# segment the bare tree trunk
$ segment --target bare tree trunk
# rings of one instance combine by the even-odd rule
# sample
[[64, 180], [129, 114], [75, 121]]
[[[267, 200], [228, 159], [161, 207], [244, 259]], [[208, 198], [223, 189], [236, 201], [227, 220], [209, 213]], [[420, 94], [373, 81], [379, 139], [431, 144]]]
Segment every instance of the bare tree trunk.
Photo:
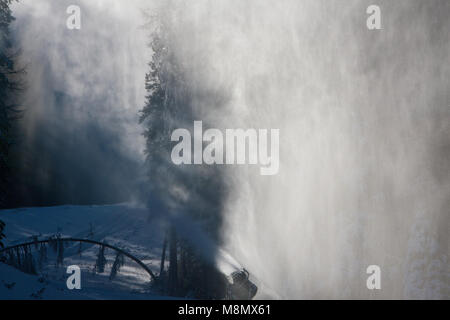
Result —
[[177, 257], [177, 239], [176, 232], [174, 227], [171, 227], [170, 231], [170, 235], [169, 244], [170, 253], [169, 260], [170, 258], [169, 275], [169, 295], [175, 295], [177, 294], [178, 286], [178, 277], [177, 272], [178, 274]]
[[161, 260], [160, 271], [160, 275], [162, 275], [164, 271], [164, 267], [166, 254], [167, 242], [167, 232], [164, 238], [162, 253]]
[[181, 291], [185, 288], [186, 274], [186, 262], [187, 264], [186, 257], [187, 251], [186, 247], [181, 245], [180, 247], [179, 245], [179, 255], [178, 274], [178, 279], [179, 289], [182, 293], [184, 291]]

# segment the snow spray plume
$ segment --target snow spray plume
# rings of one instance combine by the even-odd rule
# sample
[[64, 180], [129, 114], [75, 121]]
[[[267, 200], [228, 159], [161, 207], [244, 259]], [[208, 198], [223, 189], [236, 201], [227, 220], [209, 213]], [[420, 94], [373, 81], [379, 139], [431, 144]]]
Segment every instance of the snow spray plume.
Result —
[[[45, 205], [66, 203], [87, 204], [115, 203], [129, 200], [133, 196], [135, 182], [140, 179], [143, 156], [142, 138], [137, 120], [137, 110], [142, 105], [145, 94], [143, 80], [148, 53], [146, 32], [141, 27], [144, 22], [141, 11], [144, 1], [132, 1], [125, 3], [121, 1], [49, 1], [41, 0], [31, 1], [23, 0], [12, 7], [17, 20], [12, 25], [15, 37], [22, 51], [21, 61], [26, 67], [26, 91], [22, 100], [24, 111], [20, 129], [21, 140], [16, 149], [16, 166], [19, 171], [15, 187], [17, 196], [14, 205]], [[74, 3], [81, 8], [81, 30], [69, 30], [66, 25], [68, 7]]]
[[[377, 1], [382, 11], [382, 30], [368, 30], [366, 9], [373, 1], [306, 0], [302, 1], [181, 0], [164, 2], [162, 7], [172, 31], [171, 48], [183, 70], [190, 95], [188, 115], [178, 112], [182, 128], [198, 119], [214, 128], [280, 128], [280, 166], [278, 175], [261, 177], [257, 170], [244, 166], [222, 167], [214, 185], [227, 190], [216, 195], [214, 188], [208, 190], [215, 200], [217, 231], [227, 251], [273, 291], [259, 289], [259, 297], [305, 298], [448, 298], [448, 211], [450, 195], [450, 102], [449, 30], [450, 3], [446, 0], [421, 1], [417, 0]], [[22, 36], [24, 55], [36, 57], [31, 61], [43, 61], [28, 70], [35, 79], [31, 84], [26, 132], [41, 132], [39, 124], [45, 122], [52, 134], [56, 111], [66, 115], [71, 133], [81, 134], [76, 124], [89, 117], [105, 132], [128, 132], [112, 114], [122, 118], [122, 106], [142, 107], [145, 94], [142, 81], [148, 60], [144, 42], [126, 33], [135, 21], [119, 10], [133, 10], [141, 2], [105, 1], [81, 1], [90, 14], [84, 19], [87, 32], [76, 36], [61, 28], [66, 21], [50, 12], [63, 12], [68, 1], [32, 1], [17, 5], [17, 34]], [[196, 213], [196, 199], [208, 199], [208, 193], [198, 192], [196, 181], [204, 174], [201, 169], [180, 168], [181, 172], [167, 177], [168, 193], [188, 210]], [[380, 265], [382, 272], [382, 290], [375, 292], [366, 289], [366, 267], [373, 264]], [[41, 169], [39, 181], [49, 181], [48, 171]], [[94, 130], [82, 140], [91, 141], [100, 135]], [[82, 153], [84, 144], [77, 143], [73, 150]], [[95, 46], [106, 34], [111, 41]], [[125, 72], [128, 62], [133, 72]], [[60, 104], [77, 108], [59, 108]], [[94, 165], [96, 175], [101, 166]], [[41, 92], [63, 92], [49, 95]]]
[[[195, 98], [196, 114], [216, 128], [280, 128], [280, 170], [277, 176], [261, 177], [249, 167], [227, 167], [223, 176], [229, 192], [223, 200], [222, 216], [224, 221], [222, 232], [227, 251], [259, 279], [263, 279], [281, 298], [392, 298], [449, 297], [445, 279], [448, 275], [448, 209], [450, 194], [449, 127], [449, 90], [450, 68], [447, 62], [450, 52], [449, 26], [450, 4], [446, 1], [377, 1], [382, 9], [382, 31], [369, 31], [366, 26], [368, 1], [213, 1], [172, 1], [167, 4], [177, 41], [174, 50], [193, 75], [195, 86], [221, 95], [223, 104], [213, 104], [211, 96]], [[375, 293], [366, 287], [366, 268], [374, 263], [382, 269], [382, 290]], [[260, 289], [260, 297], [272, 294]]]

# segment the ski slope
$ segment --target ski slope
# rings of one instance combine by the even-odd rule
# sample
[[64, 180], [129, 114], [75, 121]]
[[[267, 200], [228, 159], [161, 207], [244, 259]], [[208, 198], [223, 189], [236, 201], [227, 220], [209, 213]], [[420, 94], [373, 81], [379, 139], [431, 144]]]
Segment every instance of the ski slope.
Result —
[[[66, 237], [86, 238], [106, 242], [130, 253], [142, 261], [157, 275], [160, 270], [160, 259], [164, 234], [161, 221], [157, 218], [153, 219], [147, 209], [127, 204], [90, 206], [68, 206], [33, 208], [25, 208], [0, 211], [0, 217], [6, 224], [4, 245], [8, 246], [29, 241], [36, 237], [44, 239], [56, 234]], [[107, 263], [104, 274], [93, 273], [99, 247], [82, 244], [81, 253], [78, 243], [64, 249], [64, 262], [62, 267], [57, 267], [55, 259], [49, 253], [49, 260], [40, 276], [29, 275], [0, 262], [0, 299], [158, 299], [163, 298], [155, 294], [149, 286], [150, 279], [148, 274], [134, 262], [128, 259], [113, 282], [108, 279], [110, 269], [115, 257], [115, 253], [106, 251]], [[82, 273], [82, 290], [68, 290], [65, 283], [67, 278], [66, 267], [74, 264], [80, 266]]]

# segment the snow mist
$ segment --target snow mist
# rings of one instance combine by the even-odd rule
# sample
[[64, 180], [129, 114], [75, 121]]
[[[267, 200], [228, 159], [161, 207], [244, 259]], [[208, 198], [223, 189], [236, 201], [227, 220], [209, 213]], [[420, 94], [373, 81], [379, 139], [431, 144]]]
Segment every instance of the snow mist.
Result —
[[[171, 45], [188, 75], [188, 83], [199, 93], [195, 98], [195, 118], [215, 128], [279, 128], [279, 170], [277, 175], [261, 176], [256, 166], [224, 166], [222, 178], [229, 191], [223, 201], [222, 249], [239, 262], [228, 264], [246, 267], [257, 280], [260, 298], [448, 298], [448, 240], [450, 185], [450, 67], [448, 60], [450, 53], [450, 2], [446, 0], [422, 1], [418, 0], [376, 1], [381, 8], [382, 30], [367, 30], [367, 8], [373, 1], [308, 0], [278, 1], [251, 0], [161, 1], [159, 6], [176, 36]], [[97, 60], [103, 68], [96, 76], [99, 80], [116, 79], [112, 88], [123, 88], [119, 101], [121, 106], [134, 105], [133, 113], [143, 106], [145, 65], [150, 57], [141, 38], [128, 40], [120, 27], [136, 21], [139, 6], [150, 1], [104, 1], [95, 6], [89, 1], [81, 1], [84, 6], [96, 9], [88, 16], [83, 16], [84, 25], [98, 21], [75, 42], [61, 36], [59, 43], [78, 50], [76, 54], [56, 55], [58, 44], [45, 47], [52, 56], [52, 68], [64, 71], [73, 59], [90, 61], [83, 70], [89, 71]], [[117, 97], [107, 84], [100, 87], [80, 84], [87, 73], [55, 73], [58, 91], [69, 91], [73, 97], [102, 97], [106, 91]], [[33, 11], [22, 16], [32, 15], [46, 19], [39, 30], [54, 30], [56, 22], [47, 19], [51, 8], [33, 0]], [[368, 290], [366, 286], [368, 265], [379, 265], [381, 272], [381, 290]], [[99, 34], [124, 41], [120, 45], [93, 52]], [[103, 9], [113, 14], [118, 24], [112, 33]], [[227, 254], [212, 253], [221, 267]], [[58, 8], [65, 14], [65, 6], [73, 1], [64, 1]], [[24, 39], [33, 43], [34, 36], [31, 30]], [[132, 62], [133, 73], [126, 73], [127, 62]], [[35, 53], [33, 45], [24, 48], [26, 53]], [[42, 74], [38, 66], [31, 68], [36, 76]], [[58, 23], [65, 26], [64, 14]], [[92, 112], [106, 110], [89, 107]], [[59, 88], [64, 83], [72, 89]], [[129, 61], [132, 52], [138, 55]], [[95, 112], [100, 116], [109, 112]], [[44, 88], [48, 83], [40, 81]]]
[[[11, 25], [21, 53], [21, 65], [26, 67], [25, 89], [22, 96], [23, 116], [21, 123], [17, 165], [19, 169], [17, 188], [18, 205], [25, 206], [60, 204], [101, 204], [128, 201], [135, 191], [136, 181], [144, 176], [140, 166], [144, 160], [142, 129], [138, 123], [138, 111], [143, 105], [145, 94], [144, 79], [150, 54], [147, 31], [143, 27], [145, 21], [142, 11], [144, 1], [134, 1], [131, 7], [120, 1], [79, 1], [26, 0], [13, 3], [13, 12], [17, 20]], [[71, 30], [66, 27], [67, 8], [75, 3], [81, 7], [81, 30]]]
[[[260, 176], [252, 166], [227, 166], [225, 176], [231, 191], [224, 203], [223, 237], [226, 250], [258, 279], [261, 298], [403, 298], [448, 297], [448, 209], [450, 190], [449, 131], [450, 117], [449, 87], [450, 69], [445, 60], [449, 55], [450, 6], [445, 0], [427, 4], [420, 1], [378, 1], [382, 11], [382, 30], [370, 30], [366, 27], [367, 9], [371, 1], [259, 1], [174, 1], [167, 5], [174, 31], [178, 35], [177, 48], [180, 59], [191, 69], [191, 82], [223, 97], [220, 105], [211, 104], [211, 98], [198, 100], [198, 118], [218, 128], [280, 128], [280, 167], [277, 176]], [[366, 269], [371, 265], [378, 265], [381, 271], [382, 290], [368, 290]]]

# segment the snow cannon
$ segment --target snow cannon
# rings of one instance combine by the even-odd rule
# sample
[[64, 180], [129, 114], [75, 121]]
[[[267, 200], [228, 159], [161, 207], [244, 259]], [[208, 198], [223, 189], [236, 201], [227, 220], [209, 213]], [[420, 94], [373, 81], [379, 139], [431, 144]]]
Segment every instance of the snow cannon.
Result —
[[249, 272], [245, 269], [241, 269], [243, 270], [233, 272], [230, 276], [231, 280], [228, 289], [228, 293], [229, 299], [234, 300], [250, 300], [256, 295], [258, 287], [254, 283], [249, 280]]

